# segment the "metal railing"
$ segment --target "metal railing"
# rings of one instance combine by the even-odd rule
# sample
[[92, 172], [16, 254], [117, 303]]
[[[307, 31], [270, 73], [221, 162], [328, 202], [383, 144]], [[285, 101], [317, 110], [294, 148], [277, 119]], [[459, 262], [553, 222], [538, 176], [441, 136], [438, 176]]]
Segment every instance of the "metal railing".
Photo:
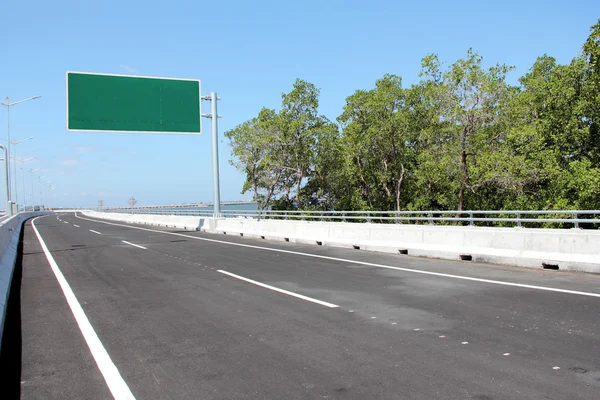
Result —
[[[560, 228], [565, 228], [569, 227], [595, 229], [600, 228], [600, 210], [524, 210], [490, 211], [475, 210], [463, 211], [319, 211], [297, 210], [278, 211], [236, 210], [222, 210], [223, 218], [249, 218], [261, 220], [293, 220], [339, 222], [370, 223], [388, 223], [431, 224], [483, 226], [549, 227]], [[213, 217], [213, 210], [157, 209], [120, 208], [116, 209], [98, 210], [101, 211], [134, 214], [169, 215], [186, 216]]]

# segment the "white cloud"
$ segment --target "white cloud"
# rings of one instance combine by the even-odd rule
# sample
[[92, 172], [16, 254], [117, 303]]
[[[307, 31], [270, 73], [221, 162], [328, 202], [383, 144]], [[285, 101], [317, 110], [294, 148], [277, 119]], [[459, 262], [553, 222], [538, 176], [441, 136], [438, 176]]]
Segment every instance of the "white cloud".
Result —
[[78, 160], [74, 159], [65, 159], [60, 162], [60, 165], [69, 167], [74, 166], [78, 164]]
[[137, 73], [137, 70], [133, 68], [123, 64], [121, 64], [120, 67], [128, 73], [133, 74]]

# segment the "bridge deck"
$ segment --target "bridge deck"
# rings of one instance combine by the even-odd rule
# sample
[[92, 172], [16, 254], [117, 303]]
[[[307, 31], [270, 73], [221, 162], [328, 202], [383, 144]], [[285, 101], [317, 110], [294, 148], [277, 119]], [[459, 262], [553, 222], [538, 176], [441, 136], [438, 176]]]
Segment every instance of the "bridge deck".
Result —
[[[596, 399], [600, 388], [600, 296], [600, 276], [422, 259], [292, 244], [107, 223], [69, 214], [37, 218], [34, 223], [65, 281], [61, 287], [30, 222], [25, 227], [22, 265], [21, 310], [18, 334], [22, 341], [22, 355], [9, 360], [20, 373], [20, 381], [6, 382], [24, 398], [98, 399], [130, 393], [138, 399], [304, 399], [308, 398], [351, 399], [497, 399], [549, 398]], [[64, 294], [66, 283], [93, 329], [83, 338], [81, 317], [77, 321]], [[95, 334], [101, 345], [89, 344]], [[110, 356], [108, 362], [100, 357], [103, 350]], [[554, 289], [583, 292], [578, 294], [561, 292]]]

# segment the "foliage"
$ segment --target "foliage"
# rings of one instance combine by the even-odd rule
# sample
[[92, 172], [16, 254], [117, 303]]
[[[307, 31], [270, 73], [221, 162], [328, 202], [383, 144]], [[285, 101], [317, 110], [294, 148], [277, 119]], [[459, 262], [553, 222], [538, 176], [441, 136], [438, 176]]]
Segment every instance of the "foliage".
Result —
[[232, 148], [232, 164], [247, 175], [242, 192], [251, 191], [260, 208], [294, 209], [396, 210], [553, 209], [600, 209], [600, 23], [594, 24], [580, 54], [564, 66], [548, 55], [540, 56], [515, 87], [506, 82], [512, 67], [500, 64], [485, 68], [481, 55], [469, 49], [465, 57], [446, 67], [434, 53], [422, 59], [421, 81], [409, 87], [403, 87], [401, 77], [389, 73], [377, 80], [373, 89], [358, 90], [348, 97], [336, 124], [318, 113], [320, 90], [310, 83], [297, 79], [289, 93], [283, 94], [280, 110], [263, 109], [257, 117], [243, 123], [226, 133]]

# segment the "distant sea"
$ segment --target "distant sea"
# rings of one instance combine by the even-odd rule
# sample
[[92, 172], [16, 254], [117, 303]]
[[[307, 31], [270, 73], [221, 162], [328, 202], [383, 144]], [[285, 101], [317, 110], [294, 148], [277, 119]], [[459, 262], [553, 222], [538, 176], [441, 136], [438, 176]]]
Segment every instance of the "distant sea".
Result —
[[[234, 211], [257, 211], [257, 203], [244, 203], [242, 204], [221, 205], [221, 210], [223, 211], [227, 210]], [[203, 207], [195, 207], [175, 208], [171, 210], [177, 210], [182, 211], [186, 210], [193, 211], [212, 211], [214, 206], [205, 206]], [[162, 210], [169, 210], [164, 208], [159, 209]]]

